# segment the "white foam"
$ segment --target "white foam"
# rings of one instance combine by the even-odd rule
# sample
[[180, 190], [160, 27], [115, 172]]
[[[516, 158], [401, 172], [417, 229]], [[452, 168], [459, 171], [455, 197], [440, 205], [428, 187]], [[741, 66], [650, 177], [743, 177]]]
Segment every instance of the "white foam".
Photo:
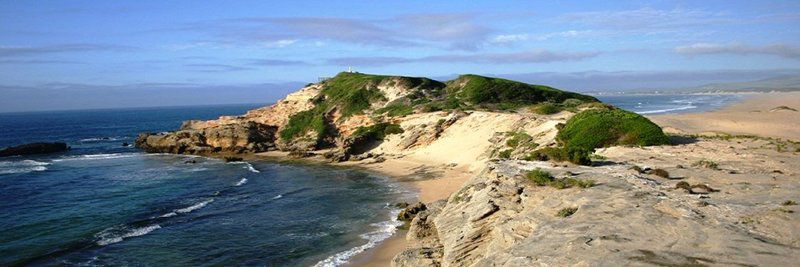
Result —
[[227, 164], [240, 164], [244, 165], [244, 168], [249, 170], [250, 171], [254, 173], [260, 173], [260, 171], [254, 168], [250, 163], [243, 161], [239, 161], [235, 162], [230, 162]]
[[191, 206], [184, 208], [175, 210], [175, 212], [180, 213], [188, 213], [193, 211], [204, 207], [208, 204], [214, 201], [214, 199], [209, 199], [195, 204]]
[[392, 236], [396, 231], [398, 226], [402, 225], [402, 223], [396, 219], [399, 210], [396, 210], [390, 213], [390, 220], [374, 224], [372, 225], [378, 228], [377, 230], [360, 235], [360, 237], [367, 240], [366, 244], [352, 248], [348, 250], [340, 252], [331, 256], [326, 259], [319, 262], [314, 265], [316, 267], [330, 267], [339, 266], [348, 262], [349, 259], [358, 254], [368, 249], [376, 246], [376, 245]]
[[70, 156], [52, 160], [54, 162], [68, 161], [77, 160], [102, 160], [109, 159], [126, 158], [144, 155], [141, 153], [111, 153], [109, 154], [90, 154], [86, 155]]
[[234, 185], [236, 186], [240, 186], [246, 183], [248, 180], [247, 178], [243, 178]]
[[87, 138], [79, 140], [81, 142], [93, 142], [112, 141], [117, 141], [122, 139], [124, 137], [97, 137], [95, 138]]
[[97, 245], [104, 246], [111, 244], [120, 242], [127, 238], [142, 236], [147, 234], [157, 229], [161, 229], [161, 226], [157, 224], [144, 227], [131, 229], [132, 230], [128, 231], [121, 235], [114, 235], [110, 233], [113, 231], [104, 231], [99, 234], [100, 240], [97, 241]]
[[697, 108], [697, 106], [690, 105], [688, 106], [683, 106], [674, 108], [662, 109], [656, 110], [640, 111], [636, 113], [640, 114], [644, 114], [663, 113], [673, 111], [684, 110]]
[[35, 161], [36, 160], [23, 160], [21, 161], [0, 161], [0, 174], [8, 174], [25, 173], [39, 171], [43, 171], [48, 170], [46, 166], [51, 164], [51, 163]]
[[277, 199], [284, 197], [282, 196], [284, 195], [280, 194], [278, 195], [277, 195], [270, 199], [274, 200]]

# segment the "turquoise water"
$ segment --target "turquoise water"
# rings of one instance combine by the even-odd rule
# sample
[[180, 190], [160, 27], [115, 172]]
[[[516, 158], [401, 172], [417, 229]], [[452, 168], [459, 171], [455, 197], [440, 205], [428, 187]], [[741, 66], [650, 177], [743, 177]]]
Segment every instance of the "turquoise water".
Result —
[[73, 147], [69, 152], [43, 156], [0, 158], [0, 228], [0, 265], [77, 265], [109, 266], [132, 265], [162, 266], [234, 265], [285, 266], [334, 265], [388, 237], [395, 229], [392, 204], [408, 196], [408, 192], [386, 178], [355, 170], [322, 165], [290, 164], [261, 161], [226, 164], [218, 159], [164, 154], [145, 154], [134, 148], [121, 146], [123, 142], [132, 143], [137, 133], [145, 131], [163, 131], [175, 129], [185, 119], [209, 119], [224, 115], [241, 114], [257, 105], [132, 109], [0, 114], [0, 147], [35, 141], [66, 141]]

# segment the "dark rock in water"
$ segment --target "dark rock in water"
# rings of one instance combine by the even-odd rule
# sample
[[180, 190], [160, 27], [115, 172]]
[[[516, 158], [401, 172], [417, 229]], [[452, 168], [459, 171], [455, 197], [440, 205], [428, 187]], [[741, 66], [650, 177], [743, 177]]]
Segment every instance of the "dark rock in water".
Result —
[[410, 205], [406, 207], [398, 214], [397, 219], [401, 221], [411, 221], [418, 213], [427, 209], [426, 205], [424, 203], [418, 202], [418, 203], [411, 205]]
[[126, 142], [123, 142], [122, 145], [123, 147], [127, 147], [131, 145], [130, 144]]
[[398, 202], [400, 203], [396, 203], [395, 202], [394, 207], [398, 208], [402, 208], [403, 209], [409, 206], [410, 204], [406, 202]]
[[59, 152], [65, 151], [69, 149], [66, 143], [60, 142], [46, 143], [48, 142], [39, 142], [35, 143], [25, 144], [19, 146], [9, 147], [0, 151], [0, 157], [16, 156], [21, 155], [43, 154]]
[[224, 161], [227, 162], [239, 162], [243, 160], [243, 158], [238, 157], [234, 157], [226, 156], [225, 158], [224, 156]]
[[195, 160], [188, 160], [183, 163], [187, 164], [195, 164], [198, 162]]

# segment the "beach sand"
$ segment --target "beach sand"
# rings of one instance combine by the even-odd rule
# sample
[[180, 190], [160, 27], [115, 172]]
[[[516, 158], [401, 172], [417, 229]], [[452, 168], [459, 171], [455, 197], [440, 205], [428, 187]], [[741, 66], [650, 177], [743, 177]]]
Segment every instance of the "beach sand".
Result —
[[754, 95], [741, 102], [714, 111], [699, 113], [656, 115], [648, 117], [661, 126], [668, 132], [694, 134], [714, 134], [753, 135], [757, 136], [800, 140], [800, 112], [786, 109], [774, 110], [778, 106], [786, 106], [800, 111], [800, 92], [787, 92], [783, 93], [767, 93]]

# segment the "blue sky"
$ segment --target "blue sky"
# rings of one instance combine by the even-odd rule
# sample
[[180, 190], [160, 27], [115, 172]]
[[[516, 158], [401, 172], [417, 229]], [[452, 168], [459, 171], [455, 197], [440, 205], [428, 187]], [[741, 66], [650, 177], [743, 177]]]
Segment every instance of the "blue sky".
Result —
[[[463, 73], [496, 75], [578, 91], [699, 86], [705, 83], [752, 80], [800, 73], [800, 1], [350, 1], [0, 1], [0, 111], [248, 102], [269, 102], [320, 76], [331, 76], [351, 66], [360, 72], [434, 77], [444, 79]], [[49, 96], [67, 99], [44, 101]]]

